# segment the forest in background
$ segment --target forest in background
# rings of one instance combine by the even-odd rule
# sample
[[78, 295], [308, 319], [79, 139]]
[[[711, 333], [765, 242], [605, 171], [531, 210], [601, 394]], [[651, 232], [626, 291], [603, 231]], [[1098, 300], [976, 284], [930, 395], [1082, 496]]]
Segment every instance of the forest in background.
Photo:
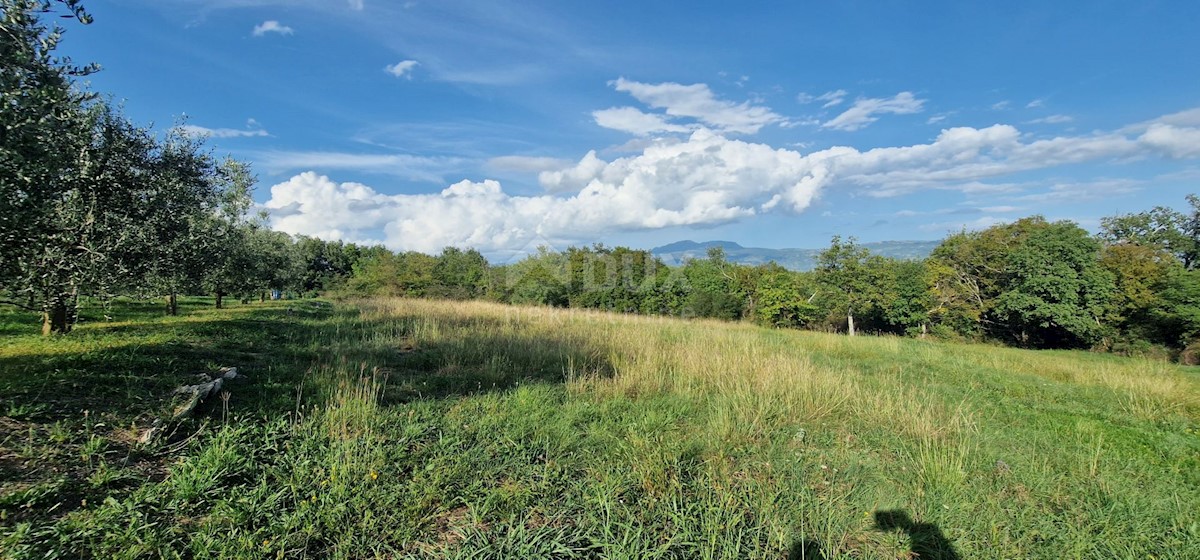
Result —
[[1091, 348], [1129, 354], [1175, 356], [1190, 364], [1196, 360], [1194, 343], [1200, 330], [1200, 273], [1196, 269], [1197, 225], [1200, 220], [1200, 198], [1189, 196], [1190, 212], [1162, 208], [1104, 219], [1101, 234], [1094, 236], [1071, 221], [1051, 221], [1035, 216], [977, 231], [950, 234], [926, 260], [903, 260], [873, 255], [851, 239], [836, 238], [819, 255], [815, 271], [792, 272], [775, 264], [749, 266], [728, 262], [719, 247], [678, 267], [667, 266], [644, 250], [598, 245], [556, 251], [546, 248], [513, 264], [491, 267], [478, 251], [447, 248], [438, 257], [305, 239], [299, 245], [326, 251], [311, 264], [340, 260], [344, 264], [317, 274], [309, 267], [305, 289], [331, 290], [346, 294], [493, 300], [506, 303], [609, 310], [614, 312], [746, 320], [774, 327], [995, 341], [1032, 348]]
[[1, 125], [6, 132], [0, 140], [0, 291], [4, 303], [41, 314], [44, 334], [69, 332], [78, 319], [79, 298], [164, 298], [166, 313], [175, 314], [179, 294], [213, 294], [218, 307], [227, 296], [247, 300], [287, 294], [302, 296], [322, 293], [488, 300], [630, 313], [749, 320], [775, 327], [987, 340], [1031, 348], [1092, 348], [1134, 354], [1172, 356], [1192, 364], [1200, 358], [1200, 198], [1190, 194], [1185, 211], [1162, 207], [1104, 219], [1098, 236], [1070, 222], [1031, 217], [981, 230], [951, 234], [924, 260], [900, 260], [871, 254], [853, 239], [834, 238], [811, 272], [793, 272], [775, 264], [748, 266], [728, 262], [720, 249], [672, 268], [645, 250], [597, 245], [556, 250], [546, 247], [518, 262], [494, 267], [477, 250], [448, 247], [438, 256], [286, 235], [269, 228], [266, 214], [254, 214], [251, 195], [255, 179], [247, 163], [214, 157], [202, 141], [175, 127], [160, 135], [127, 119], [113, 101], [82, 88], [77, 79], [98, 70], [53, 54], [64, 29], [44, 23], [43, 16], [61, 7], [77, 22], [91, 22], [78, 0], [4, 0], [0, 48]]

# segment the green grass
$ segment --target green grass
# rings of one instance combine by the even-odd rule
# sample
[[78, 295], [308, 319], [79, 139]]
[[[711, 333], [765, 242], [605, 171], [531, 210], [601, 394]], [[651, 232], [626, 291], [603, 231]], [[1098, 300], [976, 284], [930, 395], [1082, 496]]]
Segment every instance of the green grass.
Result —
[[[1200, 377], [1195, 368], [1081, 352], [1040, 352], [894, 338], [848, 337], [729, 324], [468, 303], [381, 299], [332, 305], [321, 302], [270, 302], [217, 311], [190, 299], [184, 317], [162, 318], [162, 306], [127, 302], [93, 313], [75, 334], [47, 339], [36, 336], [36, 316], [0, 317], [0, 557], [127, 558], [845, 558], [977, 558], [1200, 558]], [[166, 394], [194, 373], [237, 365], [248, 377], [152, 447], [136, 444], [136, 436], [167, 403]]]

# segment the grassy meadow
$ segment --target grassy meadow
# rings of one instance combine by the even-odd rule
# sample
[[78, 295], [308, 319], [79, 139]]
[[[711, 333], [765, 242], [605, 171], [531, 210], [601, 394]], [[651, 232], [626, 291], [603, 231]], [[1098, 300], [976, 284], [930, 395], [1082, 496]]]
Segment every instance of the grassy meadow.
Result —
[[[490, 304], [398, 299], [251, 303], [219, 311], [199, 298], [186, 301], [180, 317], [164, 317], [162, 303], [126, 302], [88, 310], [76, 332], [64, 337], [40, 338], [36, 316], [0, 314], [0, 558], [681, 558], [870, 559], [943, 558], [1200, 558], [1200, 370], [1159, 362], [1080, 352], [1026, 350], [895, 338], [842, 336], [732, 324]], [[138, 444], [138, 434], [170, 407], [170, 390], [220, 366], [238, 366], [244, 375], [191, 419], [172, 425], [161, 442]]]

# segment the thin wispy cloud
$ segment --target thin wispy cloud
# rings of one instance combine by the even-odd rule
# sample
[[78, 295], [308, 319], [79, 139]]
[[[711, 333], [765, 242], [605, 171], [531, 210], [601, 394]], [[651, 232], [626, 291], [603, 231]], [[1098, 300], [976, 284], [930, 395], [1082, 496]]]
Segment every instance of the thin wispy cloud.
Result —
[[235, 138], [258, 137], [267, 137], [271, 135], [265, 130], [261, 128], [233, 129], [235, 128], [211, 128], [195, 125], [183, 125], [178, 128], [186, 134], [192, 136], [213, 138], [218, 139]]
[[925, 100], [918, 99], [910, 92], [904, 91], [891, 98], [869, 98], [856, 100], [852, 106], [834, 118], [822, 124], [822, 128], [832, 128], [837, 130], [852, 131], [858, 130], [875, 122], [879, 119], [878, 115], [889, 114], [908, 114], [917, 113], [922, 110]]
[[952, 233], [963, 230], [973, 231], [985, 229], [1004, 222], [1002, 219], [992, 216], [985, 216], [971, 220], [947, 221], [923, 224], [917, 227], [922, 231]]
[[290, 27], [282, 24], [275, 20], [268, 20], [255, 26], [252, 33], [256, 37], [261, 37], [268, 34], [289, 35], [294, 34], [294, 30]]
[[924, 211], [920, 211], [908, 209], [895, 212], [894, 216], [899, 217], [939, 216], [956, 215], [1000, 214], [1024, 211], [1024, 208], [1015, 206], [985, 206], [981, 207], [973, 206], [955, 206]]
[[705, 83], [687, 85], [671, 82], [654, 84], [632, 81], [621, 77], [612, 83], [616, 90], [628, 93], [636, 99], [650, 107], [663, 110], [667, 116], [694, 119], [713, 129], [728, 133], [754, 134], [766, 125], [785, 122], [785, 118], [764, 106], [746, 102], [740, 103], [719, 99]]
[[659, 114], [646, 113], [632, 107], [617, 107], [595, 111], [592, 114], [596, 124], [603, 127], [630, 133], [639, 136], [665, 132], [673, 133], [686, 132], [694, 128], [668, 122], [667, 117]]
[[1071, 122], [1075, 119], [1067, 115], [1056, 114], [1027, 121], [1028, 124], [1061, 124]]
[[1096, 181], [1080, 182], [1056, 183], [1051, 185], [1046, 191], [1014, 197], [1013, 200], [1017, 201], [1041, 203], [1056, 202], [1081, 202], [1089, 200], [1099, 200], [1121, 195], [1131, 194], [1140, 190], [1142, 182], [1130, 179], [1109, 179]]
[[539, 173], [547, 171], [557, 171], [571, 167], [576, 163], [572, 161], [555, 157], [510, 155], [494, 157], [488, 160], [485, 165], [485, 169], [496, 171], [526, 173]]
[[369, 154], [322, 151], [294, 151], [272, 150], [251, 153], [255, 162], [268, 172], [273, 174], [302, 169], [327, 171], [342, 171], [346, 170], [395, 176], [418, 182], [443, 183], [447, 174], [459, 171], [466, 162], [461, 158], [416, 156], [407, 154]]
[[483, 66], [478, 66], [473, 64], [460, 66], [450, 66], [442, 63], [436, 65], [430, 64], [429, 69], [436, 80], [450, 83], [489, 87], [500, 86], [508, 87], [517, 86], [544, 79], [546, 75], [552, 71], [543, 65], [533, 64], [503, 64]]
[[848, 94], [846, 90], [839, 89], [834, 91], [827, 92], [815, 98], [818, 101], [825, 101], [821, 108], [830, 108], [838, 105], [842, 103]]
[[822, 108], [828, 108], [833, 107], [842, 103], [848, 94], [846, 90], [839, 89], [839, 90], [830, 91], [817, 96], [804, 92], [797, 94], [796, 101], [801, 104], [810, 104], [818, 101], [823, 102]]

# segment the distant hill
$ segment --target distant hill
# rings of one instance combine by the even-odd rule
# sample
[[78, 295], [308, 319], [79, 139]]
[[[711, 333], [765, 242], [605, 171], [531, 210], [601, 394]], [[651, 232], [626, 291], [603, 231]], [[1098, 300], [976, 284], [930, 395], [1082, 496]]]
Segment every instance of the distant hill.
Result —
[[[651, 250], [653, 254], [669, 265], [679, 265], [692, 258], [705, 258], [709, 247], [719, 247], [723, 248], [729, 261], [741, 264], [754, 265], [764, 264], [773, 261], [786, 268], [797, 271], [807, 271], [815, 268], [817, 255], [824, 249], [806, 249], [794, 248], [776, 249], [744, 247], [734, 241], [715, 241], [697, 242], [686, 240], [668, 244]], [[937, 241], [885, 241], [859, 244], [875, 254], [901, 259], [920, 259], [929, 255], [941, 242]]]

